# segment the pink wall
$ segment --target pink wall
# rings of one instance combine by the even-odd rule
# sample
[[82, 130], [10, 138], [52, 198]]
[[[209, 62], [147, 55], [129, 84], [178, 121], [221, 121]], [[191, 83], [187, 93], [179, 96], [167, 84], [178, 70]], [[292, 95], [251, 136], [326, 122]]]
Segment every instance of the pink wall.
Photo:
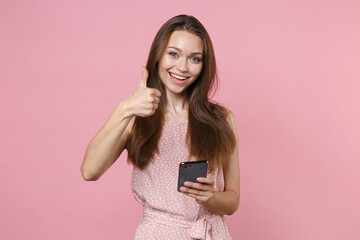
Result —
[[0, 128], [0, 238], [14, 240], [63, 239], [131, 239], [141, 214], [141, 207], [133, 198], [130, 187], [131, 167], [126, 164], [124, 154], [98, 182], [84, 182], [79, 169], [87, 144], [118, 103], [127, 96], [136, 86], [152, 40], [159, 27], [169, 18], [180, 13], [192, 14], [204, 23], [213, 39], [218, 61], [221, 84], [215, 99], [229, 107], [235, 114], [239, 131], [241, 176], [241, 203], [237, 213], [227, 218], [235, 239], [254, 240], [272, 239], [281, 240], [317, 240], [360, 239], [360, 110], [360, 4], [357, 0], [253, 1], [133, 1], [129, 2], [84, 0], [62, 1], [21, 1], [1, 0], [0, 5]]

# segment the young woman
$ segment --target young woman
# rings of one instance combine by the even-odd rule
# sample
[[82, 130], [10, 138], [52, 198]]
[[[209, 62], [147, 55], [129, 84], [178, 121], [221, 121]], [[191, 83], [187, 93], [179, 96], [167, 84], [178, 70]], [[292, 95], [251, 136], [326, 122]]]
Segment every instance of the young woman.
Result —
[[[128, 153], [128, 159], [134, 166], [132, 176], [132, 188], [135, 199], [143, 205], [143, 217], [139, 223], [135, 235], [135, 239], [232, 239], [223, 215], [232, 214], [237, 210], [240, 198], [237, 135], [233, 114], [225, 108], [209, 100], [209, 95], [217, 80], [214, 51], [209, 35], [201, 23], [194, 16], [180, 15], [169, 20], [160, 28], [152, 44], [146, 66], [142, 71], [142, 76], [138, 85], [132, 94], [120, 103], [102, 128], [89, 144], [81, 168], [82, 175], [85, 180], [97, 180], [118, 158], [125, 148]], [[209, 170], [206, 178], [198, 178], [198, 183], [186, 182], [179, 193], [177, 187], [179, 163], [193, 160], [208, 160]]]

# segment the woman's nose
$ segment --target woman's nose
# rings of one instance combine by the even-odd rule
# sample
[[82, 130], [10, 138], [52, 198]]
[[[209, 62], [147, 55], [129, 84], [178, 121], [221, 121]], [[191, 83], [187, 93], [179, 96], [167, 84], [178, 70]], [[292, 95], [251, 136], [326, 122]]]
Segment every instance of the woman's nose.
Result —
[[187, 72], [189, 71], [188, 66], [187, 60], [185, 59], [180, 59], [180, 60], [177, 65], [178, 70], [182, 72]]

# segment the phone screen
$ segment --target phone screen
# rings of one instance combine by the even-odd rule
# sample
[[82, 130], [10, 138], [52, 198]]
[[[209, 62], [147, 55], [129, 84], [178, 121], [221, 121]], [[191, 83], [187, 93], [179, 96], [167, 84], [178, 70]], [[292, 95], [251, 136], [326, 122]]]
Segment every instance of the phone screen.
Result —
[[177, 190], [180, 192], [180, 187], [184, 186], [184, 181], [198, 182], [196, 179], [199, 177], [206, 177], [207, 175], [208, 162], [205, 160], [199, 160], [201, 161], [196, 161], [184, 162], [180, 163], [179, 167], [178, 186]]

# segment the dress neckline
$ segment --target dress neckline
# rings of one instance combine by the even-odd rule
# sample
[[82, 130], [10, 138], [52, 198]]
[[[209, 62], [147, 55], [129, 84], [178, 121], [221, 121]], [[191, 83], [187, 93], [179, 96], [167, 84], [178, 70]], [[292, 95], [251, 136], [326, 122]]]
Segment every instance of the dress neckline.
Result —
[[164, 124], [170, 125], [174, 125], [179, 124], [177, 125], [187, 124], [188, 122], [189, 121], [181, 122], [171, 122], [165, 121]]

